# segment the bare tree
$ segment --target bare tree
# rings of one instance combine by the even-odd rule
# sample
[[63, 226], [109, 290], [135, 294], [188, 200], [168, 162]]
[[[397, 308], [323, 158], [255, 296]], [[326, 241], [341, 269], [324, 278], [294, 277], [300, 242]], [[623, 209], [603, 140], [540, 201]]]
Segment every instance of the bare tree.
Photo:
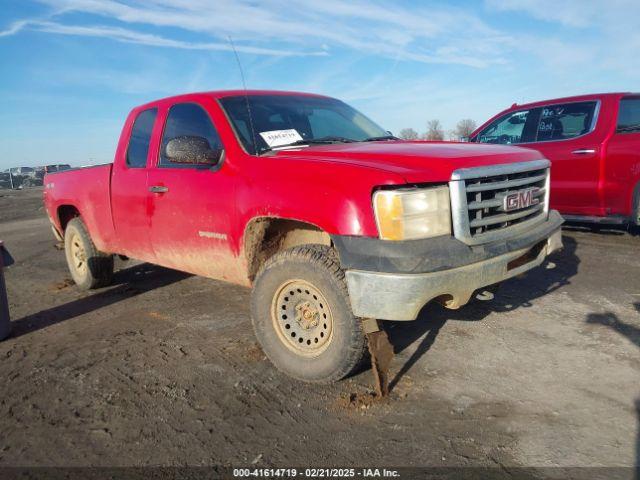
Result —
[[478, 127], [475, 121], [471, 119], [461, 119], [457, 124], [454, 133], [458, 140], [463, 139], [467, 139], [473, 132]]
[[419, 134], [412, 128], [405, 128], [399, 131], [399, 137], [406, 140], [416, 140], [419, 138]]
[[439, 120], [435, 119], [427, 122], [427, 132], [423, 135], [423, 139], [427, 140], [436, 141], [440, 141], [444, 140], [444, 131], [441, 124]]

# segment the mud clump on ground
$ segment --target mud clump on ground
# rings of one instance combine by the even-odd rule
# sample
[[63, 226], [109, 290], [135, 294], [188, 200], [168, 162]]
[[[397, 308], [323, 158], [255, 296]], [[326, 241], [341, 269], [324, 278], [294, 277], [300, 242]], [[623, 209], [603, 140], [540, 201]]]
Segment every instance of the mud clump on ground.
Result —
[[349, 410], [357, 409], [360, 410], [366, 410], [378, 404], [383, 403], [388, 401], [388, 397], [380, 397], [374, 392], [352, 392], [347, 394], [341, 395], [337, 402], [338, 408]]
[[259, 362], [265, 360], [266, 358], [265, 354], [257, 343], [254, 343], [247, 348], [246, 357], [248, 361]]
[[51, 286], [51, 290], [58, 291], [62, 290], [74, 285], [74, 281], [73, 280], [69, 278], [65, 278], [64, 280], [57, 282], [53, 283]]

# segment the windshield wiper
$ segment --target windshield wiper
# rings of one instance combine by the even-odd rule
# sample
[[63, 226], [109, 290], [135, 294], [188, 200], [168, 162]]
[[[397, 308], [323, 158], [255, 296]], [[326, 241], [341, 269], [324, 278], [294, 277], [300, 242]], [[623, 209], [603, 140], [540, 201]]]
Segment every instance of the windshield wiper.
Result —
[[400, 140], [399, 138], [393, 135], [386, 135], [382, 136], [376, 136], [367, 138], [361, 141], [366, 142], [382, 141], [389, 140]]
[[319, 144], [342, 143], [351, 143], [356, 141], [349, 138], [338, 136], [327, 136], [313, 139], [306, 139], [298, 140], [290, 145], [311, 144]]
[[618, 127], [616, 131], [619, 132], [627, 132], [640, 131], [640, 124], [636, 124], [632, 125], [629, 125]]
[[336, 136], [327, 136], [313, 139], [302, 139], [288, 144], [275, 146], [271, 148], [275, 150], [299, 145], [324, 144], [345, 143], [352, 143], [356, 141], [352, 139], [344, 137]]

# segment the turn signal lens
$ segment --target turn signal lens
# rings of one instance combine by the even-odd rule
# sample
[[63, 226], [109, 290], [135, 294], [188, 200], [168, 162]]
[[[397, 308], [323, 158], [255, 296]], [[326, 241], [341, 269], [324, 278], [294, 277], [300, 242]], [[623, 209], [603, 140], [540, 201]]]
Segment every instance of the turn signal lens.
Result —
[[430, 188], [405, 190], [382, 190], [375, 192], [373, 198], [374, 210], [380, 238], [386, 240], [405, 240], [425, 238], [451, 234], [451, 220], [449, 190], [447, 186]]

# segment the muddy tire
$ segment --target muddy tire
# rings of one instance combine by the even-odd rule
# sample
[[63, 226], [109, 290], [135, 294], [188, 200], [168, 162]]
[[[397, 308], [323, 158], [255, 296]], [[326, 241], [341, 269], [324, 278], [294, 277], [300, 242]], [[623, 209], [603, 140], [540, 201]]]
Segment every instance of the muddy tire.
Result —
[[632, 235], [636, 235], [640, 236], [640, 183], [638, 183], [635, 188], [633, 193], [632, 202], [632, 209], [631, 216], [629, 224], [629, 230]]
[[113, 255], [107, 254], [99, 251], [94, 244], [84, 224], [80, 218], [77, 217], [69, 221], [64, 234], [65, 253], [68, 267], [74, 281], [81, 289], [86, 290], [97, 288], [110, 284], [112, 279], [114, 268], [114, 262]]
[[640, 227], [640, 183], [637, 184], [634, 190], [634, 194], [632, 202], [633, 209], [632, 210], [632, 214], [633, 216], [631, 220], [632, 225], [635, 225], [636, 227]]
[[307, 245], [292, 248], [277, 254], [267, 260], [256, 276], [252, 298], [252, 318], [255, 334], [266, 355], [277, 368], [287, 374], [302, 381], [325, 383], [340, 380], [359, 367], [366, 355], [366, 343], [360, 320], [352, 314], [343, 271], [333, 250], [323, 245]]

